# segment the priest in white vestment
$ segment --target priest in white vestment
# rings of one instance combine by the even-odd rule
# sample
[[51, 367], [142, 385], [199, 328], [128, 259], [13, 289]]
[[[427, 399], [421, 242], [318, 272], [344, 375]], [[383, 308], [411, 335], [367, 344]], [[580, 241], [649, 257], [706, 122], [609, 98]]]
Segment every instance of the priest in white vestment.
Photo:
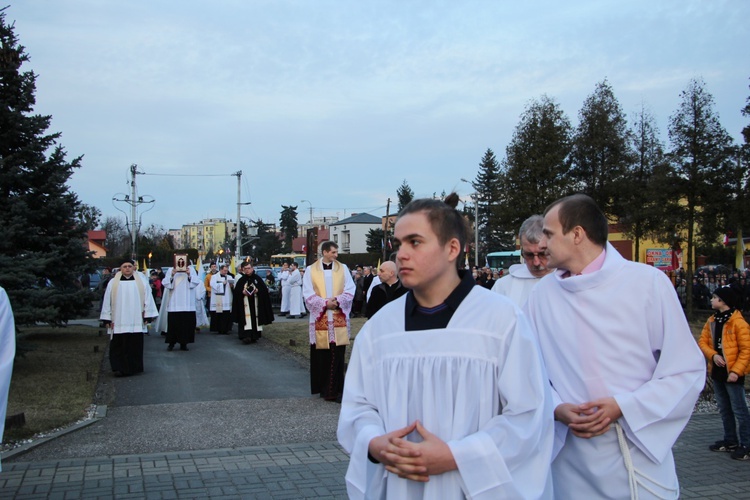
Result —
[[118, 376], [127, 376], [143, 372], [144, 368], [143, 363], [144, 334], [148, 332], [146, 325], [159, 315], [148, 280], [142, 273], [136, 271], [132, 260], [123, 261], [117, 274], [108, 282], [102, 302], [100, 320], [107, 325], [111, 336], [109, 350], [111, 370]]
[[493, 286], [492, 291], [508, 297], [519, 307], [523, 307], [530, 292], [540, 279], [554, 270], [547, 268], [547, 256], [539, 247], [539, 242], [542, 237], [543, 217], [539, 215], [533, 215], [523, 222], [519, 231], [519, 237], [521, 249], [521, 256], [524, 261], [524, 264], [514, 264], [510, 266], [508, 275], [497, 280]]
[[188, 265], [186, 271], [179, 271], [175, 272], [175, 268], [169, 268], [162, 282], [165, 288], [165, 297], [162, 302], [162, 315], [167, 314], [167, 323], [162, 326], [161, 320], [159, 323], [161, 331], [166, 331], [165, 342], [168, 346], [170, 352], [178, 342], [182, 351], [188, 351], [187, 344], [195, 342], [196, 314], [196, 287], [204, 286], [192, 265]]
[[336, 402], [341, 400], [344, 382], [346, 346], [350, 343], [350, 315], [352, 307], [355, 285], [348, 267], [338, 261], [338, 245], [330, 240], [321, 244], [322, 257], [306, 268], [303, 278], [303, 296], [310, 313], [309, 324], [311, 393], [316, 394], [328, 401]]
[[[522, 311], [507, 299], [477, 285], [470, 273], [456, 269], [468, 235], [464, 220], [450, 195], [445, 204], [439, 200], [415, 200], [402, 210], [395, 227], [395, 237], [400, 244], [397, 260], [401, 281], [411, 291], [384, 306], [358, 333], [348, 368], [337, 436], [351, 457], [346, 477], [349, 498], [448, 499], [553, 498], [549, 466], [553, 441], [553, 426], [550, 390], [532, 330]], [[435, 233], [430, 221], [442, 229], [440, 236]]]
[[210, 310], [215, 316], [215, 325], [217, 333], [223, 335], [228, 335], [232, 327], [232, 310], [234, 277], [228, 274], [228, 265], [222, 264], [219, 272], [211, 277], [210, 284], [211, 289]]
[[545, 213], [543, 238], [540, 244], [548, 254], [548, 266], [556, 267], [557, 271], [541, 280], [528, 297], [526, 311], [538, 335], [539, 343], [553, 389], [556, 424], [554, 456], [552, 467], [555, 497], [565, 498], [679, 498], [679, 486], [671, 449], [689, 419], [705, 379], [705, 366], [673, 288], [665, 274], [650, 266], [625, 260], [607, 240], [608, 223], [605, 216], [587, 195], [573, 195], [552, 204]]

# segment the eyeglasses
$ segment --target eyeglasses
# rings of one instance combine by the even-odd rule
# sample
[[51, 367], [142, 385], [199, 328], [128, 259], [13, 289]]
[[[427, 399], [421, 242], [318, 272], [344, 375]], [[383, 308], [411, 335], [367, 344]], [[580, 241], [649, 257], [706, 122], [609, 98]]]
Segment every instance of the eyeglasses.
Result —
[[541, 259], [539, 260], [547, 259], [547, 255], [543, 252], [536, 252], [538, 253], [530, 252], [523, 252], [522, 255], [525, 260], [529, 260], [530, 261], [534, 259], [535, 257]]

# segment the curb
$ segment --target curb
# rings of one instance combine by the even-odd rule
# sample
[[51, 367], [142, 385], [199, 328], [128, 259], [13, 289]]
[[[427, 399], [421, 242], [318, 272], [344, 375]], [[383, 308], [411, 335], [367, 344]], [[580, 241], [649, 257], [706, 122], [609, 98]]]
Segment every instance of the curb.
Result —
[[68, 427], [61, 429], [43, 437], [39, 438], [7, 451], [0, 453], [0, 461], [21, 455], [43, 444], [66, 434], [71, 433], [95, 423], [106, 417], [107, 411], [107, 405], [97, 405], [96, 409], [92, 418], [74, 424]]

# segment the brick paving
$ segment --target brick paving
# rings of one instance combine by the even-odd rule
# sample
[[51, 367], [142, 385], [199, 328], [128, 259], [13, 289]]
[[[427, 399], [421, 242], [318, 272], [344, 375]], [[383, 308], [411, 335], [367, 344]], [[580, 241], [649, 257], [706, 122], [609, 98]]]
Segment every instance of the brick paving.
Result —
[[[325, 442], [271, 446], [73, 459], [55, 461], [6, 463], [0, 476], [0, 498], [24, 500], [39, 499], [97, 498], [170, 499], [210, 498], [233, 499], [265, 499], [346, 498], [344, 479], [348, 458], [336, 442]], [[673, 448], [684, 499], [750, 499], [750, 461], [733, 461], [727, 453], [708, 452], [707, 445], [721, 437], [721, 423], [717, 414], [695, 414]]]

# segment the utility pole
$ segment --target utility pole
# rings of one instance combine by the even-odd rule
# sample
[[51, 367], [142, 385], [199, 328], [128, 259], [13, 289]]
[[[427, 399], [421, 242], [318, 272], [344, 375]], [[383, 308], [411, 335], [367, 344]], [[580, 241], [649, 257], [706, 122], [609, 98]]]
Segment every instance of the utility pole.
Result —
[[389, 213], [389, 209], [391, 201], [388, 197], [387, 202], [386, 215], [383, 234], [382, 257], [382, 262], [385, 262], [386, 258], [387, 245], [388, 237]]
[[242, 237], [241, 228], [241, 182], [242, 170], [236, 172], [232, 175], [237, 177], [237, 208], [236, 231], [236, 265], [239, 265], [239, 260], [241, 256]]
[[[131, 253], [131, 259], [137, 260], [137, 235], [140, 223], [137, 214], [137, 207], [142, 204], [154, 203], [156, 201], [150, 196], [146, 196], [147, 200], [137, 194], [136, 175], [145, 173], [138, 170], [136, 163], [130, 166], [131, 179], [130, 184], [131, 190], [130, 194], [126, 194], [118, 193], [113, 197], [113, 201], [124, 202], [130, 206], [130, 219]], [[121, 211], [115, 204], [115, 208]], [[123, 198], [118, 198], [119, 194]]]

